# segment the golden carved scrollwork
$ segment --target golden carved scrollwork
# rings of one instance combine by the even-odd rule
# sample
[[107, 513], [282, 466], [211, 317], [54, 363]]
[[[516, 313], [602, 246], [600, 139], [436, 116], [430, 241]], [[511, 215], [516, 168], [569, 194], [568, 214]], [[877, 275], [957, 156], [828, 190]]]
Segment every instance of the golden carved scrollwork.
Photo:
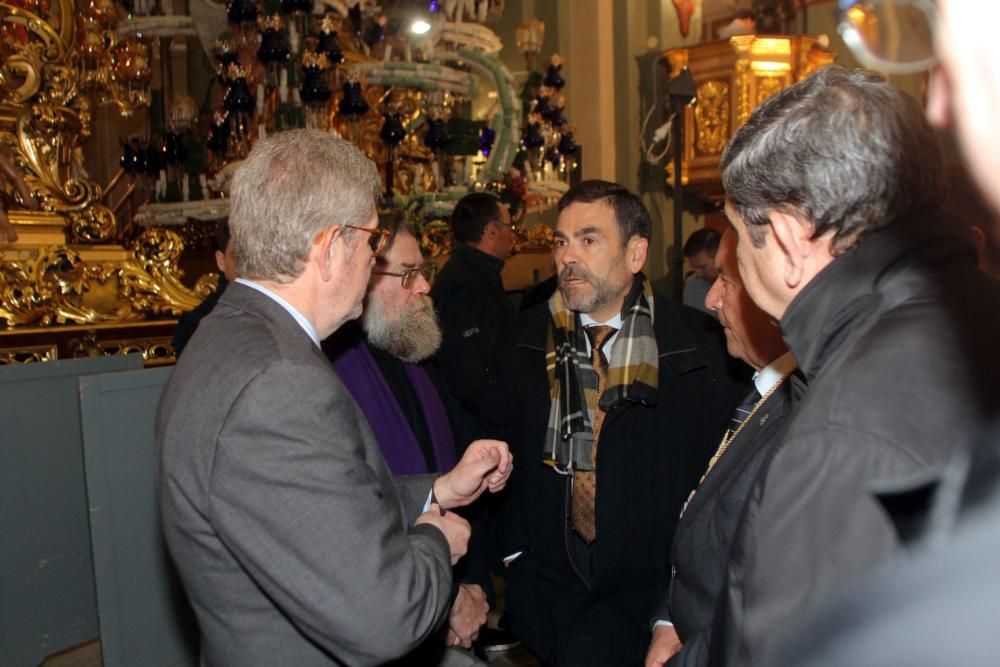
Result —
[[58, 17], [51, 17], [60, 27], [53, 26], [48, 19], [23, 8], [0, 2], [0, 20], [3, 26], [3, 49], [4, 61], [0, 67], [0, 101], [17, 104], [24, 103], [38, 96], [47, 101], [57, 104], [65, 103], [73, 91], [71, 78], [64, 63], [74, 39], [73, 2], [62, 0], [58, 5]]
[[219, 273], [210, 272], [202, 275], [197, 281], [193, 290], [196, 295], [203, 299], [207, 297], [217, 289], [219, 284]]
[[133, 246], [132, 257], [116, 261], [87, 262], [71, 247], [60, 245], [43, 248], [31, 262], [7, 261], [0, 263], [0, 324], [10, 327], [28, 324], [48, 325], [135, 321], [150, 316], [175, 316], [198, 305], [200, 297], [182, 284], [176, 263], [184, 244], [174, 232], [164, 229], [152, 229], [141, 235]]
[[421, 247], [427, 255], [433, 258], [437, 258], [449, 255], [451, 251], [452, 243], [452, 236], [450, 228], [448, 224], [445, 220], [435, 219], [426, 223], [419, 228], [419, 239]]
[[76, 358], [125, 355], [130, 354], [138, 354], [142, 356], [145, 367], [172, 363], [176, 360], [176, 356], [172, 340], [168, 338], [144, 338], [117, 340], [98, 340], [96, 332], [88, 332], [81, 337], [71, 340], [68, 346], [70, 357]]
[[[170, 339], [175, 316], [195, 307], [214, 285], [210, 276], [199, 281], [194, 291], [182, 284], [178, 261], [185, 243], [173, 230], [155, 228], [144, 232], [126, 248], [113, 212], [101, 202], [104, 194], [98, 185], [77, 175], [82, 141], [89, 135], [96, 105], [111, 101], [125, 114], [148, 101], [149, 45], [137, 39], [117, 36], [118, 9], [113, 0], [0, 0], [0, 157], [3, 161], [0, 182], [11, 230], [0, 241], [0, 364], [43, 362], [62, 357], [140, 353], [147, 364], [171, 363], [175, 358]], [[35, 207], [41, 210], [21, 210], [16, 206]]]
[[72, 152], [83, 126], [77, 113], [69, 108], [37, 103], [18, 108], [9, 106], [0, 107], [0, 128], [13, 124], [12, 136], [16, 137], [15, 155], [18, 163], [25, 171], [25, 179], [43, 209], [62, 214], [67, 218], [72, 240], [84, 243], [103, 243], [113, 239], [116, 232], [116, 221], [111, 210], [99, 203], [103, 194], [99, 185], [87, 180], [74, 178], [69, 174]]
[[58, 359], [58, 352], [56, 346], [52, 345], [39, 345], [20, 348], [0, 348], [0, 366], [33, 363], [41, 363]]
[[729, 99], [729, 84], [723, 80], [709, 80], [699, 85], [696, 92], [697, 104], [694, 109], [695, 129], [695, 141], [698, 152], [711, 155], [721, 153], [728, 139], [730, 106]]
[[[113, 212], [100, 203], [103, 193], [97, 184], [71, 176], [72, 153], [89, 134], [95, 102], [112, 101], [126, 114], [148, 102], [148, 45], [134, 40], [118, 40], [113, 30], [114, 4], [91, 3], [78, 9], [74, 0], [55, 0], [52, 4], [27, 2], [25, 8], [0, 1], [0, 144], [9, 149], [36, 199], [44, 210], [64, 215], [73, 243], [105, 243], [114, 240], [117, 228]], [[76, 30], [77, 20], [83, 28]]]
[[175, 232], [162, 228], [151, 228], [140, 235], [133, 246], [133, 253], [137, 263], [125, 263], [121, 270], [122, 295], [129, 300], [133, 307], [144, 313], [158, 315], [178, 315], [197, 306], [199, 302], [197, 296], [180, 281], [181, 273], [177, 264], [184, 247], [183, 241]]
[[775, 94], [781, 91], [785, 86], [785, 82], [783, 78], [775, 77], [759, 77], [757, 83], [757, 99], [756, 104], [759, 105]]

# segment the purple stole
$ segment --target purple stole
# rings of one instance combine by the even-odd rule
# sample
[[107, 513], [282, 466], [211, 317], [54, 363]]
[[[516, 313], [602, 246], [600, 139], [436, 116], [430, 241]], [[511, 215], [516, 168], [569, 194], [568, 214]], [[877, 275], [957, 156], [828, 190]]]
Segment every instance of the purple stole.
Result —
[[[393, 475], [425, 474], [429, 472], [423, 452], [392, 391], [362, 339], [355, 344], [341, 350], [333, 361], [334, 370], [357, 402], [371, 427], [384, 457]], [[424, 369], [418, 364], [404, 363], [405, 373], [422, 409], [430, 437], [438, 472], [448, 472], [457, 463], [454, 440], [446, 412], [435, 387]]]

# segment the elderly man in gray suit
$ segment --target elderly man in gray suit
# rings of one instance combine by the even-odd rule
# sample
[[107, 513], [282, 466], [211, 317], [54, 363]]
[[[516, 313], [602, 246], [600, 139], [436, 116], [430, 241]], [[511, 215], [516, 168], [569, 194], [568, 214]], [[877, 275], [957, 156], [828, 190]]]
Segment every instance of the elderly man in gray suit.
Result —
[[751, 300], [743, 284], [736, 259], [737, 234], [731, 227], [723, 234], [714, 259], [717, 275], [705, 298], [705, 307], [717, 313], [725, 331], [728, 354], [749, 364], [755, 371], [751, 392], [737, 409], [730, 425], [699, 484], [685, 504], [673, 540], [671, 581], [658, 609], [645, 667], [680, 666], [691, 667], [707, 665], [713, 618], [725, 578], [732, 540], [753, 485], [778, 443], [788, 414], [805, 390], [804, 379], [796, 372], [797, 362], [785, 344], [776, 323]]
[[227, 288], [214, 312], [201, 324], [163, 393], [157, 421], [157, 442], [161, 450], [160, 489], [165, 536], [202, 630], [202, 665], [372, 665], [402, 655], [438, 628], [450, 609], [451, 565], [465, 552], [469, 525], [447, 509], [470, 503], [484, 491], [503, 488], [513, 464], [505, 442], [476, 441], [452, 472], [442, 476], [392, 479], [367, 422], [319, 349], [319, 341], [360, 312], [374, 258], [384, 249], [389, 235], [377, 227], [375, 200], [380, 184], [375, 165], [349, 143], [317, 131], [294, 130], [260, 140], [234, 178], [230, 220], [238, 279]]

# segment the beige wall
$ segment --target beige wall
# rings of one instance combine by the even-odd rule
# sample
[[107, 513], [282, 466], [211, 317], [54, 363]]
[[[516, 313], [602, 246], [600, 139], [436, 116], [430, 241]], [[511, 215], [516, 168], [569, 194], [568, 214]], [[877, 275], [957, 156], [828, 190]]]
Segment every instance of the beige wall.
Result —
[[576, 136], [585, 147], [583, 170], [583, 178], [599, 178], [616, 181], [615, 100], [618, 93], [613, 65], [615, 43], [613, 31], [612, 0], [559, 0], [560, 19], [566, 30], [560, 30], [566, 63], [565, 68], [568, 83], [565, 92], [569, 117], [577, 129]]

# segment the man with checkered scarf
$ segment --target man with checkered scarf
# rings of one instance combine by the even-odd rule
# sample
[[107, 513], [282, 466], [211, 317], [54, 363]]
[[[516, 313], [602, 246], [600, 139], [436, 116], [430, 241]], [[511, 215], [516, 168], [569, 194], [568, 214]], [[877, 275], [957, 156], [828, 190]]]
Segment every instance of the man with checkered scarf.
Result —
[[508, 585], [506, 624], [547, 665], [642, 665], [649, 639], [648, 618], [656, 602], [654, 593], [669, 582], [669, 551], [682, 503], [696, 483], [747, 385], [733, 376], [719, 324], [703, 313], [656, 296], [642, 272], [651, 234], [651, 220], [640, 199], [619, 184], [591, 179], [574, 187], [560, 199], [553, 254], [560, 288], [549, 300], [519, 315], [505, 345], [500, 385], [503, 392], [489, 407], [520, 462], [501, 517], [499, 544]]

